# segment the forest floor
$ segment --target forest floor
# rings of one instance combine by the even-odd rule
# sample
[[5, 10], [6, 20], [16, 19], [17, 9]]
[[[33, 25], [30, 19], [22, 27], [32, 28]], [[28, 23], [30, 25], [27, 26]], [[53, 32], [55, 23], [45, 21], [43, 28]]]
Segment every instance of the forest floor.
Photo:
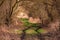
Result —
[[[0, 28], [0, 40], [60, 40], [60, 31], [59, 30], [56, 32], [44, 34], [39, 35], [41, 34], [36, 35], [32, 35], [24, 34], [26, 35], [21, 34], [17, 33], [16, 30], [21, 28], [19, 27], [14, 27], [16, 26], [12, 27], [14, 26], [9, 26], [9, 27], [6, 25], [1, 25]], [[23, 35], [23, 37], [21, 36]]]

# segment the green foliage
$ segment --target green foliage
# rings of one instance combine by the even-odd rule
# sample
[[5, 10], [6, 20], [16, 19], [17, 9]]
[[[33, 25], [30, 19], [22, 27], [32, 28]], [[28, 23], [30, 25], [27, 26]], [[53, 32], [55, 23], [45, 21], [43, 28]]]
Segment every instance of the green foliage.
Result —
[[[33, 29], [29, 29], [25, 31], [27, 35], [28, 34], [38, 34], [38, 31], [40, 33], [44, 33], [45, 31], [46, 30], [42, 29], [41, 28], [36, 31], [34, 30], [40, 25], [37, 23], [30, 23], [29, 20], [30, 19], [22, 18], [19, 20], [22, 21], [24, 26], [28, 27], [31, 26], [32, 28]], [[20, 32], [18, 31], [17, 31], [18, 33]]]
[[33, 27], [35, 27], [40, 26], [36, 23], [31, 23], [32, 28]]
[[20, 18], [20, 20], [24, 22], [28, 22], [29, 19], [25, 18]]
[[45, 31], [44, 29], [38, 29], [37, 32], [42, 33], [46, 32]]
[[20, 21], [22, 21], [24, 25], [25, 26], [29, 26], [30, 24], [27, 18], [21, 18]]
[[22, 21], [24, 25], [24, 26], [28, 26], [37, 27], [39, 25], [36, 23], [31, 23], [30, 24], [29, 19], [25, 18], [21, 18], [20, 21]]
[[32, 29], [29, 29], [25, 31], [27, 35], [28, 34], [32, 34], [33, 35], [38, 33], [36, 31]]

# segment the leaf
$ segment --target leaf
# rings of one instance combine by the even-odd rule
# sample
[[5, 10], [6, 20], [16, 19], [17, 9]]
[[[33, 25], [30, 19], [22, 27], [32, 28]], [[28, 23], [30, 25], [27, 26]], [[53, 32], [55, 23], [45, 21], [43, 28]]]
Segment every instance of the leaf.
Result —
[[37, 32], [36, 31], [32, 29], [29, 29], [25, 31], [27, 35], [28, 34], [37, 34]]
[[20, 21], [27, 22], [29, 20], [26, 18], [20, 18]]
[[31, 26], [33, 27], [37, 27], [39, 25], [36, 23], [32, 23]]
[[37, 27], [39, 25], [36, 23], [30, 23], [28, 19], [26, 18], [21, 18], [20, 20], [23, 22], [24, 26], [28, 26], [26, 27], [30, 26], [33, 27]]
[[41, 29], [36, 30], [40, 33], [45, 33], [47, 31], [45, 30], [41, 28]]

